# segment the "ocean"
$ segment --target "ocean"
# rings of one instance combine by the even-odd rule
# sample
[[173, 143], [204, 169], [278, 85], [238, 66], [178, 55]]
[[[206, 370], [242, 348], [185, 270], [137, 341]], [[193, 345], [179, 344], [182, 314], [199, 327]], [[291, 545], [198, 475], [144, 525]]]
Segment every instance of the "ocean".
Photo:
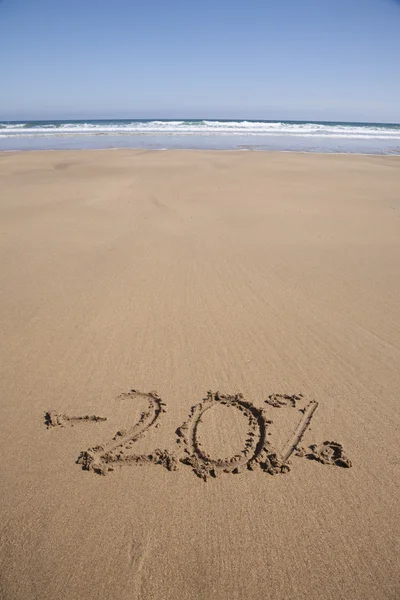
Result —
[[188, 120], [146, 119], [11, 121], [0, 122], [0, 151], [13, 150], [35, 150], [104, 148], [195, 149], [218, 149], [263, 151], [272, 150], [329, 153], [334, 152], [376, 154], [400, 154], [400, 124], [343, 122], [240, 120], [220, 120], [198, 119]]

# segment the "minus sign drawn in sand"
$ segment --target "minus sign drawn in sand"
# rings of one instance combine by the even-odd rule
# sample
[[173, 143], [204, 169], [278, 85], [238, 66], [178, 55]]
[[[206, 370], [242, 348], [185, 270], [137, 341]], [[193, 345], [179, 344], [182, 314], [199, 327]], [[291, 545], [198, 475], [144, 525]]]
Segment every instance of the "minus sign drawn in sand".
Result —
[[[176, 430], [178, 455], [168, 450], [155, 449], [151, 454], [133, 454], [129, 452], [136, 442], [146, 434], [152, 426], [158, 427], [161, 416], [166, 411], [165, 404], [156, 392], [143, 393], [133, 389], [119, 397], [124, 400], [146, 399], [148, 408], [142, 412], [138, 422], [126, 430], [119, 430], [108, 442], [81, 452], [76, 462], [85, 470], [105, 475], [110, 471], [114, 471], [116, 466], [158, 464], [170, 471], [177, 471], [179, 463], [190, 466], [195, 474], [204, 481], [223, 473], [238, 474], [243, 471], [259, 469], [272, 475], [290, 472], [292, 455], [308, 458], [326, 464], [347, 468], [353, 466], [344, 453], [342, 445], [337, 442], [326, 442], [309, 446], [310, 453], [299, 445], [308, 428], [318, 405], [318, 401], [312, 400], [301, 409], [302, 417], [281, 451], [277, 451], [267, 437], [268, 429], [273, 423], [267, 416], [264, 408], [258, 408], [244, 399], [242, 394], [226, 395], [209, 391], [204, 399], [192, 407], [188, 420]], [[224, 405], [240, 411], [247, 420], [248, 428], [244, 445], [240, 453], [228, 458], [213, 458], [203, 448], [198, 438], [198, 426], [204, 413], [218, 405]], [[80, 417], [72, 417], [49, 410], [45, 415], [45, 422], [48, 428], [62, 427], [67, 423], [72, 425], [76, 422], [97, 422], [106, 421], [105, 417], [84, 415]], [[297, 408], [297, 402], [303, 399], [303, 395], [274, 394], [269, 396], [265, 403], [274, 408], [288, 407]]]
[[107, 418], [93, 415], [73, 416], [68, 416], [64, 414], [57, 412], [53, 410], [50, 410], [45, 413], [45, 423], [47, 428], [62, 427], [69, 423], [72, 427], [76, 422], [103, 422], [107, 420]]

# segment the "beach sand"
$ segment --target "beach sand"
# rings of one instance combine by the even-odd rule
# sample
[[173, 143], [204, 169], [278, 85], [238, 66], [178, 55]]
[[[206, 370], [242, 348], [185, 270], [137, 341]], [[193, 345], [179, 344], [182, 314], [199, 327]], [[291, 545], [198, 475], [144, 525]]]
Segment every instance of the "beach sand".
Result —
[[[228, 152], [111, 150], [4, 153], [0, 155], [1, 483], [0, 597], [4, 600], [169, 600], [396, 599], [400, 597], [399, 574], [400, 222], [400, 159], [395, 157]], [[310, 446], [326, 441], [342, 444], [328, 451], [328, 465], [314, 459]], [[60, 416], [103, 416], [107, 421], [69, 420]], [[209, 390], [233, 397], [210, 396], [199, 406]], [[96, 446], [104, 448], [84, 455], [77, 465], [80, 453]], [[271, 397], [275, 394], [297, 394], [297, 398]], [[289, 472], [281, 457], [288, 451]]]

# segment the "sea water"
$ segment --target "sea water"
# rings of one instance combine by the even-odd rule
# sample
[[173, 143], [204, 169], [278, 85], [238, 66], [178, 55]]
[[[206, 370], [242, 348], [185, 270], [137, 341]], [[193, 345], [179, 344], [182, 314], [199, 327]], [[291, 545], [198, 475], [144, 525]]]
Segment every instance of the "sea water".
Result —
[[341, 122], [225, 120], [196, 119], [192, 120], [144, 119], [125, 119], [109, 120], [0, 121], [0, 150], [32, 150], [108, 148], [189, 149], [269, 150], [312, 152], [328, 153], [333, 152], [379, 154], [400, 154], [400, 124]]

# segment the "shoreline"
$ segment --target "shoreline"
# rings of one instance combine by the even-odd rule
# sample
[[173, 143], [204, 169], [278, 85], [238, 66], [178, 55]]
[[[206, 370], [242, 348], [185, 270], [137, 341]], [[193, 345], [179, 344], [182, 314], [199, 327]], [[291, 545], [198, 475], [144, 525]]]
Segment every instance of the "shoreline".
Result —
[[70, 153], [79, 152], [113, 152], [118, 151], [147, 152], [190, 153], [194, 152], [201, 153], [245, 153], [281, 155], [281, 154], [298, 155], [325, 156], [348, 156], [361, 157], [365, 156], [370, 157], [400, 157], [400, 149], [398, 153], [381, 153], [341, 152], [335, 151], [321, 152], [302, 150], [277, 150], [241, 148], [224, 149], [214, 148], [155, 148], [133, 147], [117, 147], [115, 148], [83, 148], [79, 149], [73, 148], [41, 149], [36, 149], [0, 150], [0, 154], [22, 155], [28, 153], [59, 153], [66, 152]]

